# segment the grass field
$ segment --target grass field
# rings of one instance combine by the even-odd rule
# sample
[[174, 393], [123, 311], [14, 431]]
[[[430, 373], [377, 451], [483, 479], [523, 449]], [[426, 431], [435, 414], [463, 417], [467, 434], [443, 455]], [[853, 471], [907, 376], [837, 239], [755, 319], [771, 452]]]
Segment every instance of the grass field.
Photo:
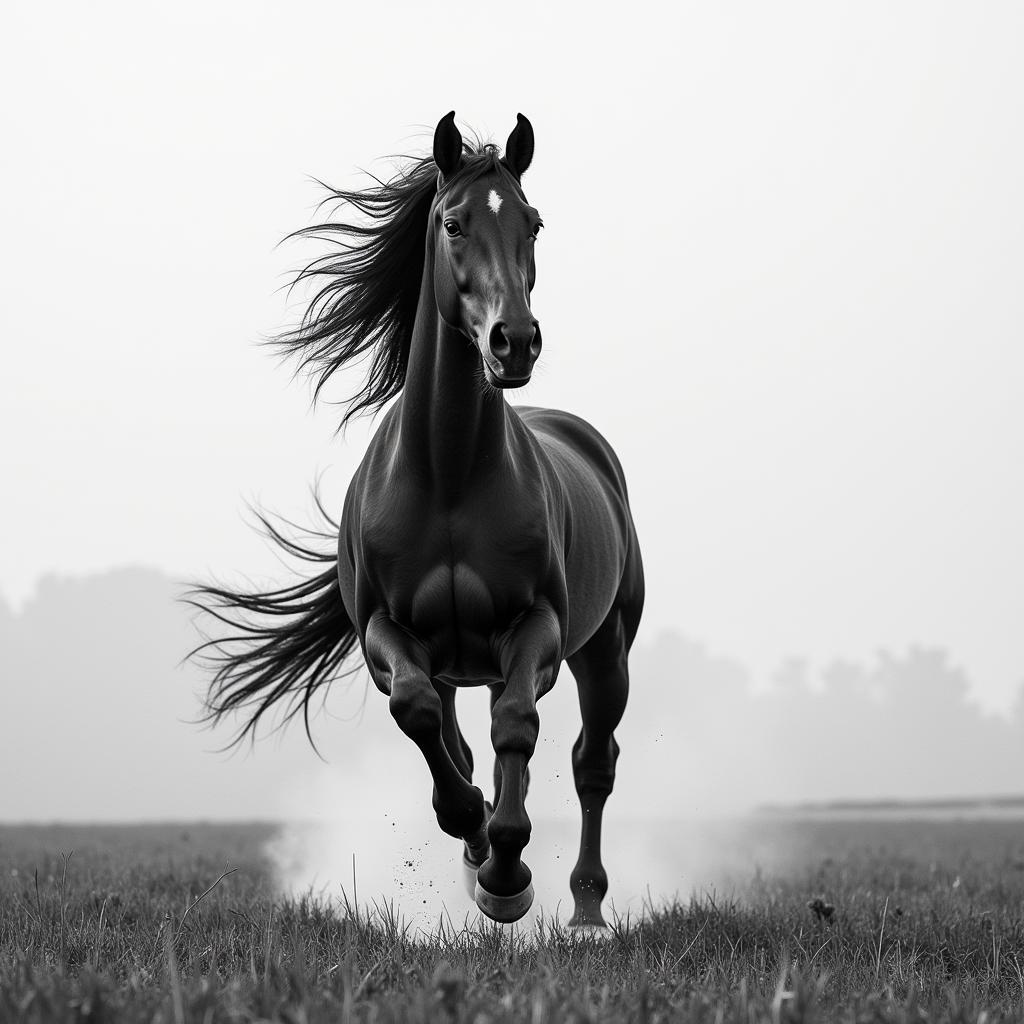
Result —
[[0, 826], [0, 1021], [436, 1021], [497, 1022], [846, 1020], [853, 1021], [991, 1021], [1024, 1019], [1024, 821], [787, 820], [778, 818], [752, 822], [747, 828], [792, 839], [790, 861], [743, 873], [714, 891], [701, 891], [620, 922], [605, 942], [583, 939], [550, 925], [525, 935], [487, 925], [444, 926], [429, 939], [416, 939], [388, 913], [348, 912], [330, 895], [281, 898], [263, 852], [273, 826]]

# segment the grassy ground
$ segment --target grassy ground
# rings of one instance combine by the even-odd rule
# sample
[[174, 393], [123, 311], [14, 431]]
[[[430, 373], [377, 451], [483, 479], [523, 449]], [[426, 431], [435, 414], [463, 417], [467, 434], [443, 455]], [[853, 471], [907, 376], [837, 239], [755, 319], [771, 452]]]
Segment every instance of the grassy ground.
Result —
[[727, 896], [706, 893], [619, 924], [606, 942], [594, 942], [548, 927], [532, 939], [489, 927], [442, 930], [429, 941], [415, 941], [387, 914], [348, 913], [322, 898], [287, 900], [276, 896], [260, 848], [273, 829], [263, 826], [0, 828], [0, 1021], [436, 1021], [497, 1022], [846, 1020], [853, 1021], [1024, 1020], [1024, 827], [1021, 822], [774, 824], [771, 828], [803, 830], [810, 856], [789, 870], [749, 875]]

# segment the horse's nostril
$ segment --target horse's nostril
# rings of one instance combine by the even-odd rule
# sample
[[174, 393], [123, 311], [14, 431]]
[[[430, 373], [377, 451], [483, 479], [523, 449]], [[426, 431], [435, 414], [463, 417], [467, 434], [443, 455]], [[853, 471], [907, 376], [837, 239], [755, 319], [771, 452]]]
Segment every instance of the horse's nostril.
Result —
[[490, 339], [490, 347], [492, 352], [496, 357], [501, 358], [507, 357], [510, 353], [511, 349], [511, 344], [505, 333], [505, 324], [498, 322], [491, 328]]
[[534, 324], [534, 333], [530, 345], [530, 351], [535, 359], [539, 356], [542, 346], [541, 332], [538, 324]]

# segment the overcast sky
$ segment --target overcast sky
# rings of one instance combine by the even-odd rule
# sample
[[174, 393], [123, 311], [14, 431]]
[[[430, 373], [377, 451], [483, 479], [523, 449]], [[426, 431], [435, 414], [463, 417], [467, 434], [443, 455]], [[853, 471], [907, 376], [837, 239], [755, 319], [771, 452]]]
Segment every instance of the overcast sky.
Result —
[[360, 166], [386, 172], [376, 157], [429, 144], [416, 133], [448, 111], [502, 143], [521, 110], [534, 122], [538, 145], [525, 190], [545, 218], [534, 304], [546, 341], [535, 382], [515, 400], [568, 408], [594, 421], [618, 447], [630, 484], [650, 583], [646, 633], [669, 625], [736, 659], [765, 681], [787, 655], [870, 657], [876, 648], [928, 643], [948, 648], [986, 706], [1003, 707], [1024, 677], [1024, 553], [1019, 524], [1024, 522], [1024, 286], [1024, 8], [1017, 4], [628, 4], [620, 18], [602, 20], [593, 7], [526, 3], [499, 9], [478, 3], [361, 5], [17, 5], [6, 14], [0, 50], [3, 215], [0, 400], [2, 501], [0, 596], [17, 607], [45, 573], [78, 574], [138, 563], [179, 576], [274, 573], [277, 563], [241, 520], [247, 497], [301, 518], [315, 474], [336, 509], [372, 425], [335, 437], [336, 409], [309, 410], [309, 388], [254, 343], [298, 315], [278, 287], [313, 251], [278, 239], [309, 222], [319, 194], [310, 177], [351, 185]]

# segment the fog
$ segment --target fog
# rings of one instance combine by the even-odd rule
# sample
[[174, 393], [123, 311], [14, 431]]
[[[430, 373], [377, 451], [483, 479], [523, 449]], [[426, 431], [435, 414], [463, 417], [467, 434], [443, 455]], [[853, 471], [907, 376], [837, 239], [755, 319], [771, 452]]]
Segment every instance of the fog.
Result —
[[[1018, 4], [632, 3], [628, 13], [600, 16], [571, 4], [524, 3], [496, 29], [491, 9], [473, 3], [391, 4], [385, 25], [375, 5], [311, 3], [286, 14], [273, 4], [71, 5], [13, 8], [0, 41], [6, 159], [0, 172], [3, 371], [0, 375], [0, 596], [19, 608], [43, 578], [142, 563], [176, 577], [274, 572], [274, 560], [241, 520], [246, 498], [302, 521], [310, 482], [321, 470], [328, 507], [336, 511], [373, 424], [335, 436], [340, 411], [327, 403], [311, 413], [308, 385], [256, 344], [301, 314], [302, 290], [289, 302], [280, 286], [321, 249], [279, 240], [311, 222], [322, 193], [311, 178], [350, 187], [393, 168], [384, 155], [430, 147], [421, 130], [455, 107], [461, 122], [502, 143], [521, 110], [536, 127], [537, 153], [523, 185], [545, 220], [534, 305], [546, 339], [533, 384], [516, 400], [568, 409], [589, 419], [615, 444], [626, 471], [648, 571], [647, 639], [674, 629], [742, 662], [760, 686], [792, 652], [824, 665], [921, 644], [949, 649], [988, 708], [1008, 708], [1024, 673], [1021, 608], [1024, 435], [1020, 325], [1024, 320], [1024, 134], [1024, 9]], [[326, 397], [340, 401], [357, 382], [347, 376]]]
[[[0, 676], [4, 681], [5, 714], [0, 722], [0, 820], [76, 820], [305, 818], [368, 807], [429, 804], [429, 779], [419, 753], [393, 725], [385, 699], [367, 680], [365, 669], [337, 682], [313, 717], [313, 734], [324, 760], [311, 751], [300, 721], [233, 752], [216, 753], [233, 739], [238, 719], [212, 730], [199, 723], [206, 677], [200, 665], [182, 661], [200, 638], [192, 609], [176, 600], [183, 586], [156, 571], [136, 568], [83, 577], [44, 580], [35, 597], [16, 613], [0, 604]], [[638, 641], [631, 656], [631, 699], [618, 735], [623, 746], [615, 799], [635, 817], [674, 817], [742, 810], [764, 803], [853, 798], [924, 798], [1018, 793], [1024, 776], [1024, 702], [1005, 715], [985, 713], [973, 698], [970, 680], [947, 653], [933, 648], [879, 653], [864, 663], [836, 661], [816, 675], [796, 655], [779, 666], [768, 686], [755, 687], [743, 664], [674, 630]], [[577, 813], [568, 755], [579, 728], [574, 681], [564, 666], [554, 690], [541, 701], [541, 739], [533, 764], [532, 812], [543, 817]], [[476, 774], [490, 784], [487, 690], [461, 691], [459, 718], [476, 754]]]
[[[365, 671], [338, 683], [312, 721], [322, 760], [312, 751], [299, 722], [230, 754], [216, 751], [231, 740], [237, 721], [212, 730], [200, 726], [205, 674], [182, 658], [199, 639], [190, 609], [175, 599], [182, 587], [158, 571], [135, 568], [76, 578], [48, 578], [18, 613], [0, 604], [0, 677], [4, 682], [5, 713], [0, 721], [0, 821], [272, 820], [291, 823], [271, 851], [286, 889], [351, 887], [353, 854], [361, 897], [399, 897], [403, 911], [436, 915], [442, 903], [453, 915], [464, 902], [459, 885], [458, 844], [439, 832], [430, 809], [430, 778], [417, 749], [393, 725], [385, 698], [367, 683]], [[631, 700], [617, 735], [622, 746], [617, 783], [608, 809], [607, 842], [620, 908], [637, 907], [649, 885], [656, 896], [720, 880], [725, 871], [786, 856], [786, 836], [727, 825], [761, 804], [822, 800], [983, 796], [1019, 793], [1024, 771], [1024, 702], [1008, 715], [985, 714], [972, 699], [970, 680], [942, 650], [883, 651], [865, 663], [836, 662], [816, 676], [796, 656], [780, 666], [770, 686], [754, 688], [743, 664], [677, 632], [663, 632], [633, 648]], [[548, 895], [537, 908], [553, 914], [552, 896], [567, 899], [566, 878], [574, 858], [579, 817], [568, 756], [579, 727], [573, 680], [567, 669], [540, 705], [541, 730], [528, 805], [536, 826], [528, 857]], [[460, 693], [460, 718], [475, 753], [477, 781], [489, 790], [491, 769], [486, 689]]]
[[[301, 523], [316, 473], [335, 512], [374, 424], [363, 420], [339, 438], [337, 405], [311, 409], [309, 387], [256, 343], [300, 316], [304, 296], [279, 289], [315, 252], [278, 241], [310, 222], [322, 193], [311, 178], [351, 187], [394, 166], [378, 157], [429, 145], [421, 132], [454, 106], [464, 124], [502, 142], [521, 109], [535, 124], [538, 150], [523, 185], [545, 220], [533, 306], [544, 327], [545, 351], [522, 402], [566, 408], [593, 421], [615, 445], [626, 471], [650, 584], [608, 830], [623, 900], [635, 899], [633, 865], [663, 890], [714, 874], [740, 842], [676, 827], [671, 856], [652, 837], [657, 822], [708, 821], [768, 802], [1017, 792], [1022, 774], [1024, 435], [1024, 345], [1024, 134], [1024, 8], [1017, 4], [635, 4], [610, 16], [569, 4], [523, 3], [496, 28], [493, 10], [473, 3], [366, 5], [218, 6], [187, 1], [153, 9], [125, 3], [17, 5], [0, 39], [4, 147], [0, 405], [0, 820], [261, 818], [319, 823], [320, 832], [287, 831], [275, 853], [285, 886], [348, 881], [354, 851], [361, 889], [454, 885], [417, 750], [397, 735], [383, 699], [358, 675], [334, 692], [314, 727], [322, 762], [296, 727], [233, 754], [214, 753], [232, 734], [197, 727], [203, 677], [181, 659], [196, 639], [174, 582], [189, 577], [270, 580], [283, 571], [239, 514], [250, 498]], [[567, 766], [577, 724], [568, 672], [545, 700], [530, 806], [537, 832], [531, 855], [546, 879], [564, 876], [578, 813]], [[483, 693], [461, 698], [482, 778], [489, 777]], [[326, 397], [340, 402], [356, 382], [342, 377]]]

